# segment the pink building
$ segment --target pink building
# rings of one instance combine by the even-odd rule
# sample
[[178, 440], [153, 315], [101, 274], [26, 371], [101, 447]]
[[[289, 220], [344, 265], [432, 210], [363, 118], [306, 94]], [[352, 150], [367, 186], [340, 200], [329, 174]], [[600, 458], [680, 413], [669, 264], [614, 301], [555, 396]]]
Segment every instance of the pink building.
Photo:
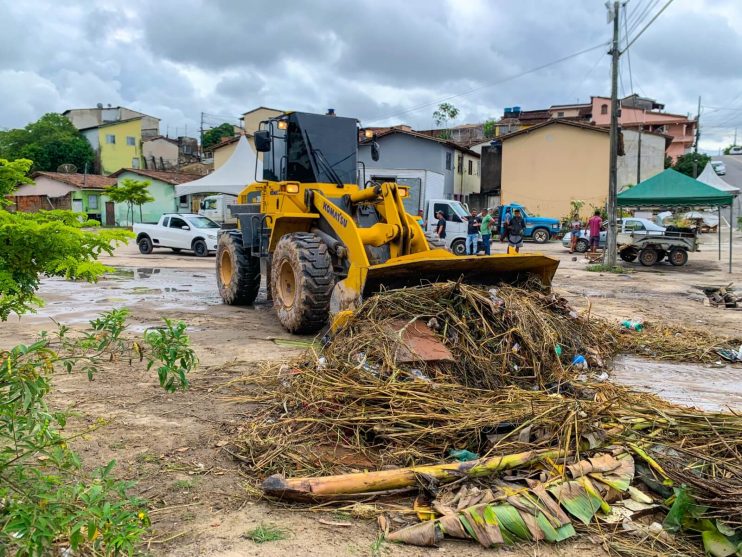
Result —
[[[686, 116], [659, 111], [665, 106], [650, 99], [644, 99], [635, 95], [621, 100], [621, 111], [619, 122], [622, 128], [649, 131], [664, 134], [672, 137], [672, 141], [666, 150], [666, 154], [674, 159], [690, 150], [695, 139], [696, 127], [696, 120], [690, 119]], [[610, 98], [604, 97], [592, 97], [592, 122], [599, 126], [610, 126]]]

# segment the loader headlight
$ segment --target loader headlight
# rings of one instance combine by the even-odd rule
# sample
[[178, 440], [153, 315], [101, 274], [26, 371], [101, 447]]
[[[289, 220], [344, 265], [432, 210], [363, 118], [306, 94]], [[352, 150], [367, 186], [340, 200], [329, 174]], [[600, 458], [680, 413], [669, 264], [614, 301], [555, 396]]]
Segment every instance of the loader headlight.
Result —
[[299, 185], [297, 184], [287, 184], [286, 183], [285, 188], [286, 193], [294, 194], [299, 193]]
[[367, 129], [365, 130], [364, 131], [364, 135], [367, 140], [373, 139], [374, 135], [374, 134], [373, 130]]
[[288, 128], [288, 121], [286, 120], [279, 120], [277, 126], [279, 130], [287, 130]]
[[404, 198], [409, 196], [409, 190], [406, 188], [402, 187], [398, 187], [399, 196]]

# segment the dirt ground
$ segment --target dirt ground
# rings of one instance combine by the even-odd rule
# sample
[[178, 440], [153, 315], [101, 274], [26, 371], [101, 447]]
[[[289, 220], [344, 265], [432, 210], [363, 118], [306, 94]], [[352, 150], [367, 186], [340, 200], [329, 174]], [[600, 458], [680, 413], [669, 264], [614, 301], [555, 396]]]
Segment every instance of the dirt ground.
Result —
[[[374, 521], [279, 506], [251, 499], [246, 488], [249, 483], [234, 458], [225, 451], [225, 441], [250, 419], [251, 407], [228, 400], [242, 389], [228, 381], [249, 374], [261, 361], [289, 359], [301, 349], [283, 346], [279, 339], [296, 339], [282, 330], [262, 292], [255, 307], [232, 307], [221, 304], [215, 285], [213, 257], [204, 258], [161, 251], [144, 257], [133, 244], [121, 247], [104, 261], [116, 270], [96, 285], [45, 279], [40, 294], [48, 304], [37, 313], [0, 324], [1, 348], [32, 339], [40, 330], [53, 327], [51, 320], [79, 327], [103, 310], [123, 306], [131, 309], [130, 329], [135, 334], [167, 317], [186, 321], [202, 366], [190, 376], [191, 389], [186, 393], [167, 394], [158, 387], [154, 375], [127, 364], [113, 367], [89, 383], [83, 374], [57, 375], [51, 404], [72, 411], [69, 427], [75, 431], [103, 420], [107, 424], [74, 443], [89, 469], [115, 459], [119, 476], [138, 481], [137, 492], [151, 501], [152, 532], [145, 549], [154, 555], [184, 556], [305, 555], [330, 556], [359, 555], [401, 556], [498, 554], [469, 543], [445, 542], [441, 548], [432, 550], [383, 544], [375, 548], [378, 530]], [[570, 255], [557, 241], [537, 249], [562, 260], [553, 285], [578, 308], [616, 320], [639, 317], [649, 321], [665, 321], [714, 330], [721, 335], [742, 337], [742, 312], [705, 307], [694, 285], [742, 282], [742, 262], [735, 264], [735, 273], [726, 273], [726, 261], [718, 261], [716, 237], [704, 237], [703, 252], [691, 255], [688, 265], [679, 269], [666, 264], [651, 268], [627, 265], [632, 272], [625, 275], [586, 272], [584, 257]], [[629, 358], [617, 364], [613, 379], [653, 391], [679, 402], [706, 407], [742, 410], [742, 384], [736, 367], [660, 366]], [[506, 551], [512, 556], [605, 555], [601, 548], [586, 540], [556, 547], [532, 546]], [[289, 534], [285, 540], [258, 545], [243, 535], [259, 524], [279, 525]], [[352, 523], [351, 527], [321, 525], [319, 519]], [[735, 234], [735, 255], [742, 255], [742, 236]], [[526, 251], [537, 251], [536, 246], [526, 245]], [[722, 246], [726, 258], [728, 244]]]

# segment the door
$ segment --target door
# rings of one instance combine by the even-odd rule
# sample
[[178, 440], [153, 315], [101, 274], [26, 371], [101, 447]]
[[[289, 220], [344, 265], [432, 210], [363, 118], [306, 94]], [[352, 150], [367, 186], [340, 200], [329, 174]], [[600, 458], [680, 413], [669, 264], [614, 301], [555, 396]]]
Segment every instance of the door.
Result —
[[105, 226], [115, 226], [115, 203], [108, 201], [105, 204]]
[[174, 216], [170, 218], [169, 226], [166, 232], [167, 238], [167, 247], [172, 247], [190, 249], [191, 245], [191, 234], [190, 230], [184, 230], [183, 227], [190, 225], [182, 218]]
[[83, 203], [82, 199], [72, 199], [72, 211], [78, 213], [82, 213], [83, 211]]

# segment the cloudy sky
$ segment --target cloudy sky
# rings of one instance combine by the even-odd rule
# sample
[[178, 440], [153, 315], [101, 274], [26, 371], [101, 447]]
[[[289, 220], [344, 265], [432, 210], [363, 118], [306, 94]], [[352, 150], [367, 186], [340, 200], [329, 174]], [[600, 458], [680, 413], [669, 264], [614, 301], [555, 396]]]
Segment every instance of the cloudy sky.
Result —
[[[260, 105], [318, 112], [334, 106], [338, 114], [360, 118], [365, 125], [407, 123], [419, 128], [433, 127], [432, 111], [445, 98], [460, 109], [457, 124], [501, 116], [503, 107], [517, 105], [529, 109], [586, 100], [592, 95], [610, 94], [609, 57], [604, 46], [522, 76], [528, 71], [609, 41], [611, 30], [602, 0], [321, 0], [261, 2], [250, 0], [23, 0], [0, 0], [0, 128], [21, 127], [46, 112], [106, 104], [124, 105], [161, 118], [161, 132], [196, 134], [202, 111], [213, 125]], [[731, 142], [736, 125], [742, 138], [742, 0], [675, 0], [629, 51], [622, 61], [620, 95], [634, 91], [666, 103], [666, 111], [695, 114], [698, 96], [702, 95], [702, 149], [713, 151]], [[634, 36], [667, 0], [628, 0], [626, 24], [629, 36]]]

